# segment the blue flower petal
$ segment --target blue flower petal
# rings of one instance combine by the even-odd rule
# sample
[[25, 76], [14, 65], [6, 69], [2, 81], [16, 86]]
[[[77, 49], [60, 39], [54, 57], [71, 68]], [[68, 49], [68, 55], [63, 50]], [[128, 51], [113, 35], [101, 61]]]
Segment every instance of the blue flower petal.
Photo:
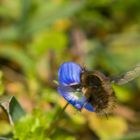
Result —
[[81, 110], [83, 107], [85, 103], [86, 99], [83, 95], [82, 97], [82, 95], [80, 92], [81, 97], [77, 96], [76, 93], [75, 91], [74, 93], [74, 91], [71, 87], [67, 86], [59, 86], [58, 89], [58, 93], [59, 91], [60, 95], [64, 97], [67, 101], [68, 102], [73, 105], [73, 106], [79, 110]]
[[62, 64], [59, 69], [58, 74], [58, 79], [60, 84], [63, 85], [77, 84], [80, 83], [80, 75], [82, 71], [82, 70], [81, 66], [73, 62], [66, 62]]
[[91, 104], [90, 103], [86, 103], [84, 106], [84, 108], [88, 110], [88, 111], [95, 112], [95, 110]]
[[71, 87], [70, 86], [74, 84], [79, 84], [80, 82], [80, 77], [82, 70], [81, 66], [75, 63], [71, 62], [67, 62], [63, 63], [60, 67], [58, 72], [58, 76], [59, 84], [58, 91], [62, 97], [63, 96], [65, 99], [65, 100], [79, 110], [81, 110], [83, 107], [88, 110], [94, 112], [95, 110], [91, 104], [87, 102], [86, 101], [86, 97], [81, 94], [83, 93], [77, 92]]

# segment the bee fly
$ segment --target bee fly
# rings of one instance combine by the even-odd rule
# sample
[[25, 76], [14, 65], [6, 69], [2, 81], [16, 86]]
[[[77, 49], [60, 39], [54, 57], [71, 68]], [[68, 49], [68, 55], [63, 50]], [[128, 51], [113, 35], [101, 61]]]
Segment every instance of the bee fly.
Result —
[[57, 89], [61, 96], [63, 96], [66, 101], [70, 104], [74, 106], [77, 110], [81, 111], [84, 107], [87, 111], [96, 112], [100, 114], [106, 114], [110, 112], [114, 107], [116, 104], [116, 99], [114, 91], [112, 87], [113, 82], [114, 83], [120, 85], [126, 84], [128, 82], [134, 79], [140, 75], [140, 64], [136, 65], [136, 67], [122, 75], [118, 77], [114, 78], [110, 78], [106, 76], [102, 73], [98, 71], [89, 71], [82, 67], [80, 65], [73, 62], [64, 62], [60, 67], [58, 71], [58, 85]]
[[116, 100], [114, 92], [111, 86], [111, 83], [109, 78], [108, 78], [102, 73], [98, 71], [95, 71], [91, 72], [86, 70], [83, 70], [82, 74], [81, 72], [81, 86], [82, 86], [81, 90], [82, 92], [85, 96], [88, 102], [90, 102], [93, 107], [94, 107], [97, 113], [101, 113], [105, 114], [112, 110], [115, 104], [115, 100]]
[[112, 79], [107, 77], [102, 73], [98, 71], [88, 71], [84, 67], [80, 76], [80, 84], [70, 86], [77, 91], [80, 91], [86, 97], [87, 101], [88, 102], [92, 105], [97, 113], [102, 114], [106, 114], [112, 110], [115, 106], [116, 102], [116, 99], [115, 94], [112, 87], [112, 83], [117, 83], [115, 84], [121, 85], [125, 84], [130, 81], [134, 79], [140, 75], [140, 64], [138, 64], [134, 69], [124, 74], [119, 77], [115, 78]]

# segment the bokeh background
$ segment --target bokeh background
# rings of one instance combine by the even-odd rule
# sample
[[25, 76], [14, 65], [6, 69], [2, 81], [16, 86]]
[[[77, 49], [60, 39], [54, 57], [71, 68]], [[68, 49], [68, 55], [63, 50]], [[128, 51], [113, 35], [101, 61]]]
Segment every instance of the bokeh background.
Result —
[[[18, 121], [12, 126], [4, 119], [0, 118], [0, 136], [6, 139], [25, 140], [100, 140], [140, 140], [140, 77], [125, 85], [113, 87], [116, 93], [117, 101], [117, 106], [108, 117], [108, 119], [104, 116], [100, 116], [95, 113], [92, 113], [85, 110], [79, 112], [70, 105], [66, 109], [60, 120], [56, 123], [53, 134], [47, 138], [46, 134], [50, 126], [56, 115], [58, 110], [62, 109], [66, 102], [58, 93], [55, 85], [53, 81], [57, 79], [57, 72], [60, 65], [66, 61], [74, 61], [91, 70], [98, 70], [105, 73], [108, 76], [113, 77], [126, 72], [140, 62], [140, 1], [136, 0], [55, 0], [0, 0], [0, 96], [15, 96], [27, 113]], [[0, 114], [2, 116], [2, 111]]]

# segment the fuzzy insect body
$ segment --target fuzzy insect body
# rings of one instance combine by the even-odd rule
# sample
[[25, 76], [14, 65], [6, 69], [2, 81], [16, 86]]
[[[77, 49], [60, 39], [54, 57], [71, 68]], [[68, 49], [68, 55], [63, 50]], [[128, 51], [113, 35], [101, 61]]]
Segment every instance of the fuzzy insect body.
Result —
[[103, 113], [107, 113], [111, 111], [115, 105], [116, 100], [114, 92], [111, 85], [110, 79], [108, 78], [102, 73], [98, 71], [96, 71], [90, 72], [85, 70], [81, 73], [81, 80], [82, 90], [81, 90], [83, 94], [87, 99], [87, 101], [91, 103], [94, 107], [96, 112], [101, 114]]

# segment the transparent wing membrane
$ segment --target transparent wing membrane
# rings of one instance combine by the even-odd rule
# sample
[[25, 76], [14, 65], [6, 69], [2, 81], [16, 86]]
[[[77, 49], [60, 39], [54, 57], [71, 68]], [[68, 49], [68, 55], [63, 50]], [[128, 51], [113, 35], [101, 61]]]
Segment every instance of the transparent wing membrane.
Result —
[[121, 85], [125, 84], [131, 81], [140, 76], [140, 63], [136, 65], [135, 68], [134, 68], [131, 70], [127, 72], [119, 77], [114, 78], [112, 79], [112, 83], [117, 83], [115, 84]]

